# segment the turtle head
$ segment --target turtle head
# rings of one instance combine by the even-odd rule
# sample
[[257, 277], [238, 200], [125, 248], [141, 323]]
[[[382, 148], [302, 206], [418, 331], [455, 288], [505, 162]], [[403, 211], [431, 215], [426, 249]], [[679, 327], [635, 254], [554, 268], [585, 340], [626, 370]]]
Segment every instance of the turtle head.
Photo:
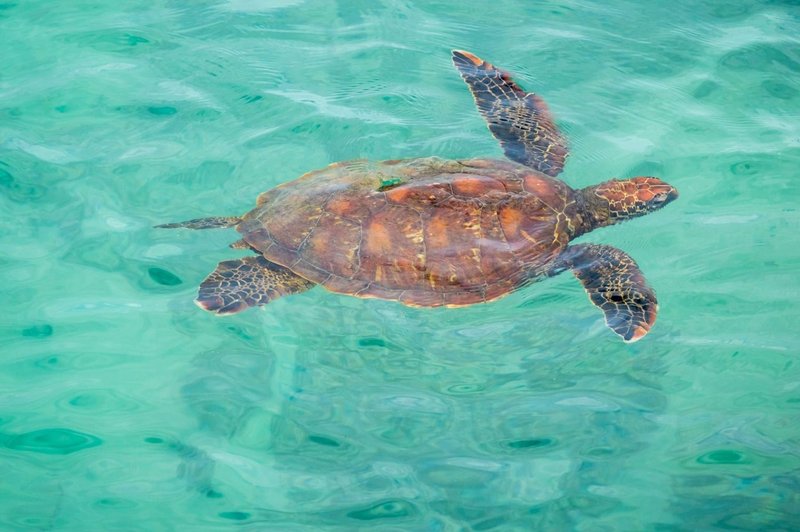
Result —
[[617, 223], [652, 212], [663, 207], [678, 197], [678, 191], [666, 182], [654, 177], [635, 177], [628, 179], [614, 179], [581, 190], [589, 216], [588, 223], [591, 229]]

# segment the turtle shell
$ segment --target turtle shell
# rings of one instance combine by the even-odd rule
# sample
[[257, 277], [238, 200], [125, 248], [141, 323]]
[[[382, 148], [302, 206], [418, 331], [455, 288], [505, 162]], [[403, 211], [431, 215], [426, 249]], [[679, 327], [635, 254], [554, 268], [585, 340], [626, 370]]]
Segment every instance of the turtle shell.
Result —
[[375, 162], [355, 161], [337, 163], [260, 194], [256, 208], [245, 215], [238, 228], [245, 241], [267, 258], [332, 291], [363, 297], [394, 299], [413, 306], [457, 306], [492, 300], [507, 294], [532, 277], [540, 275], [570, 240], [575, 212], [574, 192], [564, 183], [525, 166], [501, 160], [477, 159], [455, 161], [433, 158]]

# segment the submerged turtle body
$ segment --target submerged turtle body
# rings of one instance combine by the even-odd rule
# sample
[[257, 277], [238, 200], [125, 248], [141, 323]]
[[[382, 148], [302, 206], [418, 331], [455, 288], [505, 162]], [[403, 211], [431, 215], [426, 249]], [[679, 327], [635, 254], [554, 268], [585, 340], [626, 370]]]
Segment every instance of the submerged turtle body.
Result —
[[566, 143], [542, 99], [524, 91], [508, 74], [468, 52], [453, 51], [453, 62], [471, 91], [480, 112], [510, 161], [491, 159], [446, 160], [434, 157], [376, 162], [359, 160], [333, 164], [260, 194], [256, 208], [240, 217], [212, 217], [159, 226], [197, 229], [235, 227], [243, 237], [230, 247], [249, 250], [257, 254], [223, 262], [200, 285], [197, 302], [205, 310], [227, 315], [320, 285], [338, 293], [394, 300], [413, 306], [459, 306], [495, 300], [527, 284], [569, 269], [580, 280], [592, 303], [603, 311], [607, 325], [627, 342], [642, 338], [656, 321], [657, 299], [634, 260], [621, 250], [606, 245], [569, 243], [581, 234], [659, 209], [677, 197], [677, 190], [657, 178], [645, 177], [608, 181], [576, 191], [557, 178], [569, 154]]
[[247, 244], [266, 258], [332, 291], [366, 297], [394, 299], [413, 306], [467, 305], [492, 300], [506, 294], [525, 282], [542, 275], [570, 241], [580, 220], [573, 191], [562, 182], [520, 164], [498, 160], [480, 159], [449, 161], [433, 157], [398, 161], [337, 163], [260, 195], [257, 208], [245, 215], [237, 228]]

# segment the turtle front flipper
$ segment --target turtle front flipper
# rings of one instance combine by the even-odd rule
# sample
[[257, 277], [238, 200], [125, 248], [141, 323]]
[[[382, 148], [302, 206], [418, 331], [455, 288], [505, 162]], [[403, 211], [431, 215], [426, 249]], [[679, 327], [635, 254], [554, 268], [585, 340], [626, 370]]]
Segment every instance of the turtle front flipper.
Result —
[[516, 84], [508, 73], [468, 52], [457, 50], [453, 50], [452, 60], [473, 95], [479, 110], [486, 121], [492, 134], [498, 139], [508, 158], [553, 177], [557, 176], [563, 168], [568, 152], [566, 141], [559, 131], [549, 110], [543, 100], [533, 93], [526, 93], [520, 86]]
[[290, 270], [269, 261], [262, 256], [251, 256], [235, 260], [224, 261], [218, 264], [217, 268], [201, 283], [196, 302], [203, 309], [220, 315], [237, 313], [249, 307], [263, 305], [282, 296], [305, 291], [313, 287], [313, 283], [295, 274]]
[[241, 218], [237, 217], [208, 217], [204, 218], [194, 219], [182, 222], [171, 223], [156, 225], [155, 228], [178, 228], [201, 229], [228, 228], [236, 226], [241, 222]]
[[626, 342], [635, 342], [647, 334], [655, 322], [658, 307], [655, 293], [648, 285], [636, 262], [623, 251], [608, 245], [581, 244], [568, 247], [559, 259], [560, 269], [570, 268], [583, 285], [591, 301], [604, 312], [607, 325]]

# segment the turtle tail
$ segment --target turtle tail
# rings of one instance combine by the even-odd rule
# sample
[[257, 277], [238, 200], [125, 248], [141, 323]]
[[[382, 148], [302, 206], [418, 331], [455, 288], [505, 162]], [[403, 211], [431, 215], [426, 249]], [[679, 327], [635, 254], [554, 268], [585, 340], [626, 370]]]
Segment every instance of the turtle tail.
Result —
[[194, 219], [182, 222], [171, 223], [156, 225], [155, 228], [178, 228], [201, 229], [229, 228], [237, 225], [243, 220], [238, 217], [210, 217], [206, 218]]

